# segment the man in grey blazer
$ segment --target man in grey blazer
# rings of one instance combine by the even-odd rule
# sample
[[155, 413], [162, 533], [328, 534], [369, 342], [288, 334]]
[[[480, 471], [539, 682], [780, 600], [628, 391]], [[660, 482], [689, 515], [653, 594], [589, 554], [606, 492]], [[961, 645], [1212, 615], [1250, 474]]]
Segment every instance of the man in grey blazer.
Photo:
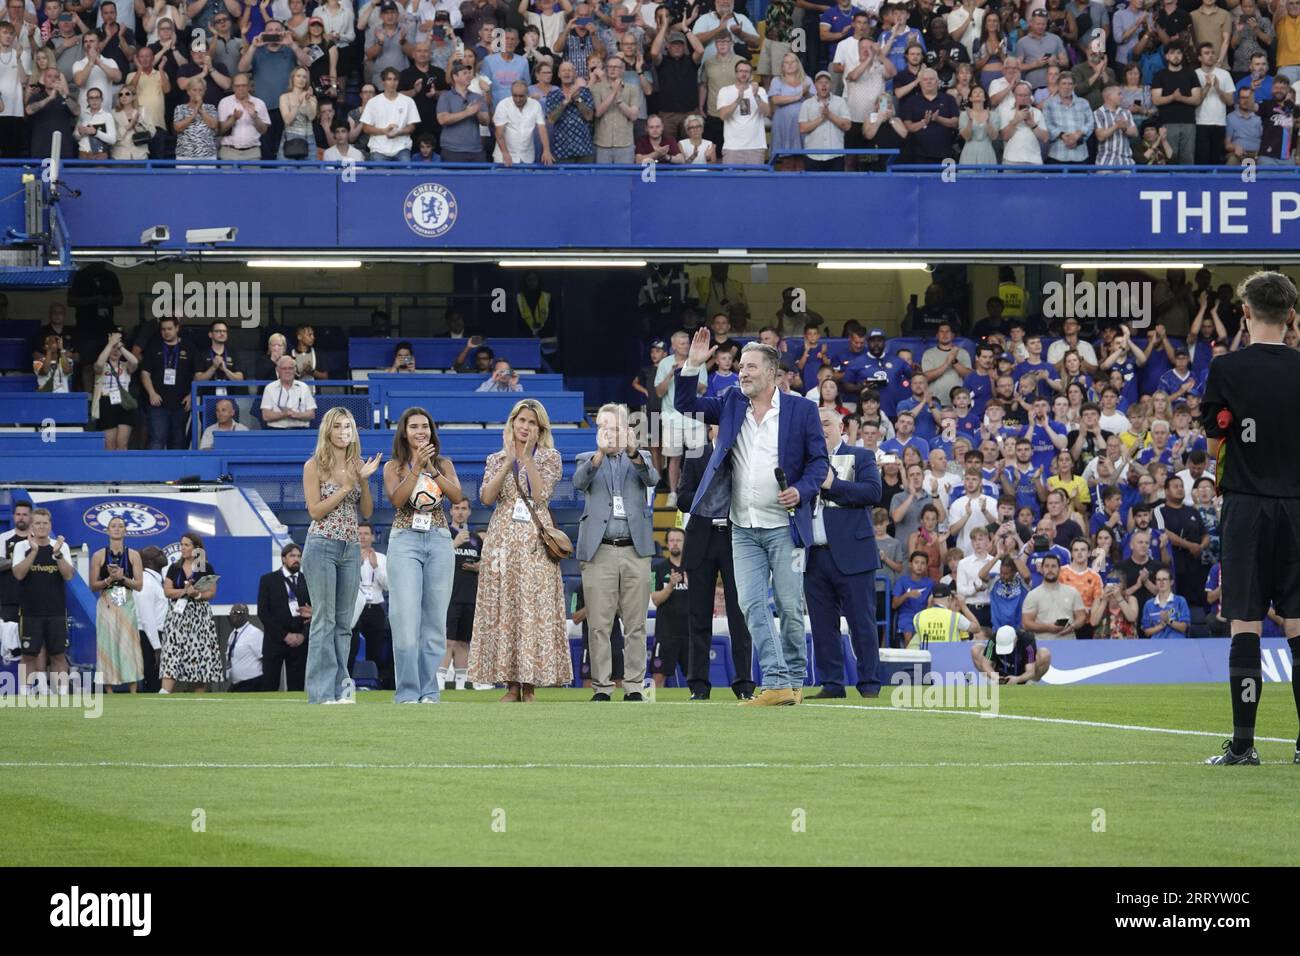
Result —
[[656, 487], [659, 477], [647, 453], [638, 450], [635, 431], [629, 428], [627, 406], [606, 403], [596, 415], [598, 450], [578, 455], [572, 485], [586, 497], [575, 552], [581, 566], [587, 618], [593, 701], [610, 701], [614, 686], [612, 678], [611, 631], [616, 616], [621, 620], [624, 634], [624, 701], [641, 701], [647, 653], [646, 623], [651, 583], [651, 558], [655, 552], [651, 507], [647, 502], [647, 490]]

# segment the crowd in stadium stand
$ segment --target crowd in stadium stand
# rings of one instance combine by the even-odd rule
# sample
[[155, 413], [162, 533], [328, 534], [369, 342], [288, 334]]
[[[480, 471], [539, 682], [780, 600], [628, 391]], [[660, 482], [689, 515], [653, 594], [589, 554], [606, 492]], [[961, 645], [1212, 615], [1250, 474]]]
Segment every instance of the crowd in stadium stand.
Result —
[[775, 164], [790, 170], [882, 169], [886, 154], [843, 155], [845, 149], [895, 150], [911, 163], [1157, 165], [1294, 164], [1295, 83], [1300, 81], [1300, 0], [907, 0], [747, 0], [579, 2], [572, 0], [369, 0], [354, 8], [352, 0], [177, 0], [8, 0], [0, 34], [0, 156], [48, 156], [54, 132], [62, 132], [64, 156], [89, 160], [200, 159], [538, 163]]

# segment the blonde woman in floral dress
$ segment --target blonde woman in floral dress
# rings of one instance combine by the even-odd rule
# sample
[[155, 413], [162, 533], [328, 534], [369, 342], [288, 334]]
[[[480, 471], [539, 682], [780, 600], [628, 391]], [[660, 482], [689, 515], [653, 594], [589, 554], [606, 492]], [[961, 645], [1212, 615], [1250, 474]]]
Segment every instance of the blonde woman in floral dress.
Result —
[[508, 690], [502, 702], [533, 702], [536, 686], [565, 686], [573, 677], [567, 634], [562, 580], [559, 565], [549, 557], [520, 493], [530, 497], [539, 519], [550, 527], [549, 500], [562, 475], [562, 458], [554, 446], [549, 419], [543, 406], [534, 399], [525, 399], [514, 405], [503, 434], [504, 450], [488, 457], [479, 499], [495, 509], [485, 535], [480, 563], [477, 601], [469, 661], [469, 680], [485, 683], [507, 683]]

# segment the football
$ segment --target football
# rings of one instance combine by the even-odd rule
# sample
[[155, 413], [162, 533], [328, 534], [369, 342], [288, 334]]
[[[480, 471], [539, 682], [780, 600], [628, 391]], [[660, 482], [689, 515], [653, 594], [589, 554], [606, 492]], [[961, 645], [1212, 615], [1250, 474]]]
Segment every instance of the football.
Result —
[[440, 507], [443, 494], [442, 490], [431, 476], [422, 473], [418, 478], [409, 498], [409, 503], [416, 512], [427, 513]]

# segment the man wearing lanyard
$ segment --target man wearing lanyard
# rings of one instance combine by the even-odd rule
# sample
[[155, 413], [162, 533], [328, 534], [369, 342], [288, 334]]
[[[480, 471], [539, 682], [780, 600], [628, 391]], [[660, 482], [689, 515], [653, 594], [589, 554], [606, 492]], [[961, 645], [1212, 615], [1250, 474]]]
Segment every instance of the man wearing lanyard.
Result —
[[[236, 358], [229, 350], [227, 346], [229, 331], [227, 323], [222, 320], [215, 320], [211, 323], [209, 332], [210, 346], [201, 363], [206, 369], [193, 375], [196, 381], [220, 380], [225, 381], [242, 381], [245, 377], [244, 373], [236, 369]], [[209, 394], [225, 396], [228, 391], [224, 388], [218, 388]]]
[[286, 355], [280, 358], [277, 364], [277, 381], [265, 386], [260, 406], [263, 420], [268, 428], [307, 428], [315, 416], [316, 406], [309, 387], [305, 383], [295, 380], [296, 366], [293, 357]]
[[818, 410], [830, 463], [813, 511], [813, 546], [809, 548], [804, 586], [814, 645], [816, 677], [823, 687], [815, 698], [844, 698], [845, 669], [840, 629], [841, 613], [847, 620], [858, 669], [857, 688], [863, 697], [878, 697], [881, 684], [877, 673], [879, 636], [875, 621], [875, 573], [880, 564], [870, 509], [881, 501], [881, 483], [874, 453], [850, 445], [842, 439], [842, 418], [833, 408], [823, 407]]
[[307, 640], [311, 617], [310, 597], [305, 577], [301, 572], [301, 547], [291, 542], [282, 549], [282, 568], [262, 576], [259, 583], [258, 602], [258, 616], [264, 629], [263, 656], [263, 691], [279, 691], [282, 667], [286, 674], [286, 689], [290, 691], [304, 691], [307, 650]]
[[637, 449], [636, 432], [628, 427], [626, 406], [607, 404], [596, 415], [598, 451], [578, 455], [572, 486], [584, 493], [585, 503], [575, 554], [581, 564], [588, 623], [593, 701], [610, 701], [613, 688], [611, 630], [616, 616], [624, 624], [624, 701], [641, 701], [646, 664], [646, 623], [651, 581], [650, 561], [655, 552], [651, 509], [646, 500], [646, 488], [655, 488], [659, 477], [647, 453]]
[[361, 555], [359, 590], [352, 623], [352, 640], [348, 661], [348, 670], [350, 675], [359, 651], [359, 637], [364, 634], [366, 641], [366, 659], [375, 663], [379, 671], [381, 689], [395, 689], [394, 678], [391, 629], [384, 608], [384, 593], [389, 590], [386, 555], [374, 549], [375, 537], [373, 527], [369, 522], [358, 524], [358, 536]]
[[160, 319], [160, 337], [147, 350], [142, 363], [141, 382], [149, 400], [147, 415], [150, 450], [186, 448], [186, 425], [191, 405], [190, 388], [195, 375], [192, 353], [179, 339], [180, 321], [174, 317]]
[[262, 631], [250, 623], [247, 605], [241, 603], [233, 606], [229, 616], [233, 628], [227, 643], [227, 670], [231, 691], [240, 692], [260, 691], [263, 680], [262, 657], [264, 636]]

